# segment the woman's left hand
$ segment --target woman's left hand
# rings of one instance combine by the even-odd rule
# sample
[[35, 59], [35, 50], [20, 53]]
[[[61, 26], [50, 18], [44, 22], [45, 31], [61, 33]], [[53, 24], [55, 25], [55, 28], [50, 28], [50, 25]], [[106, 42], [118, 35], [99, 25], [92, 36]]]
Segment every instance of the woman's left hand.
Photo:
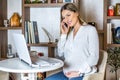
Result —
[[66, 76], [70, 78], [75, 77], [79, 77], [80, 73], [79, 71], [72, 71], [65, 73]]

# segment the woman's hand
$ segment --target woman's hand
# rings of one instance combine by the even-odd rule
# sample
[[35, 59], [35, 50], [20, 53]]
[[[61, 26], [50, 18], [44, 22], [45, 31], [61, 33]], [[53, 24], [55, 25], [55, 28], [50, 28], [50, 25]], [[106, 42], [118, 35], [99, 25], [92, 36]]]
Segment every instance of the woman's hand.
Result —
[[65, 25], [65, 22], [61, 22], [60, 26], [62, 34], [67, 34], [69, 30], [69, 27]]
[[64, 74], [69, 78], [75, 77], [79, 77], [80, 73], [79, 71], [71, 71]]

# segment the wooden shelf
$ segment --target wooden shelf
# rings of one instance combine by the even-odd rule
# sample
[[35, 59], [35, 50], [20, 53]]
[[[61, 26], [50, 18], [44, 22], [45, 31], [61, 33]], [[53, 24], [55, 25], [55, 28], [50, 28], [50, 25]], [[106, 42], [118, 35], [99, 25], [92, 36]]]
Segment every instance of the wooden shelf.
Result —
[[0, 30], [7, 30], [11, 29], [14, 30], [18, 29], [22, 29], [22, 27], [0, 27]]
[[63, 5], [63, 3], [54, 3], [48, 4], [50, 3], [43, 3], [45, 4], [41, 3], [39, 4], [24, 4], [24, 7], [59, 7]]
[[107, 44], [108, 47], [120, 47], [120, 44]]
[[[33, 4], [25, 4], [22, 6], [27, 7], [60, 7], [66, 3], [35, 3]], [[74, 4], [76, 4], [75, 2]]]
[[52, 43], [46, 42], [42, 42], [35, 44], [36, 43], [32, 44], [28, 44], [26, 45], [30, 47], [31, 46], [41, 46], [52, 47], [56, 47], [57, 45], [57, 43], [53, 42]]
[[120, 16], [107, 16], [107, 19], [120, 19]]
[[53, 42], [52, 43], [46, 42], [39, 42], [41, 43], [33, 44], [28, 44], [26, 45], [30, 48], [32, 46], [36, 46], [40, 47], [40, 46], [44, 47], [48, 47], [48, 56], [51, 57], [55, 57], [54, 50], [54, 49], [57, 45], [57, 43]]
[[104, 34], [104, 30], [97, 30], [99, 34]]

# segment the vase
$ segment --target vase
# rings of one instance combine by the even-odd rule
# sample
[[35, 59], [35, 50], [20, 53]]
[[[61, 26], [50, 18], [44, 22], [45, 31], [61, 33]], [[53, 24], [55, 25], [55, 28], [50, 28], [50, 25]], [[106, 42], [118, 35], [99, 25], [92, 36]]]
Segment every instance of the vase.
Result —
[[20, 25], [20, 17], [18, 13], [15, 13], [11, 16], [10, 21], [10, 26], [13, 27], [19, 27]]

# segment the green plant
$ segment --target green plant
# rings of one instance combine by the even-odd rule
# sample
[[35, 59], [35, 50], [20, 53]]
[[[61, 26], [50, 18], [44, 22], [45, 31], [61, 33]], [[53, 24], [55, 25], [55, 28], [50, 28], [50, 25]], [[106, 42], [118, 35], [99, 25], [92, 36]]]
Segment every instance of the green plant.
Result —
[[27, 4], [31, 3], [31, 1], [29, 0], [25, 0], [26, 5]]
[[108, 48], [107, 50], [108, 54], [108, 58], [107, 63], [112, 67], [110, 71], [111, 72], [115, 72], [116, 78], [116, 80], [117, 80], [117, 70], [120, 69], [120, 47], [116, 47], [112, 48]]

